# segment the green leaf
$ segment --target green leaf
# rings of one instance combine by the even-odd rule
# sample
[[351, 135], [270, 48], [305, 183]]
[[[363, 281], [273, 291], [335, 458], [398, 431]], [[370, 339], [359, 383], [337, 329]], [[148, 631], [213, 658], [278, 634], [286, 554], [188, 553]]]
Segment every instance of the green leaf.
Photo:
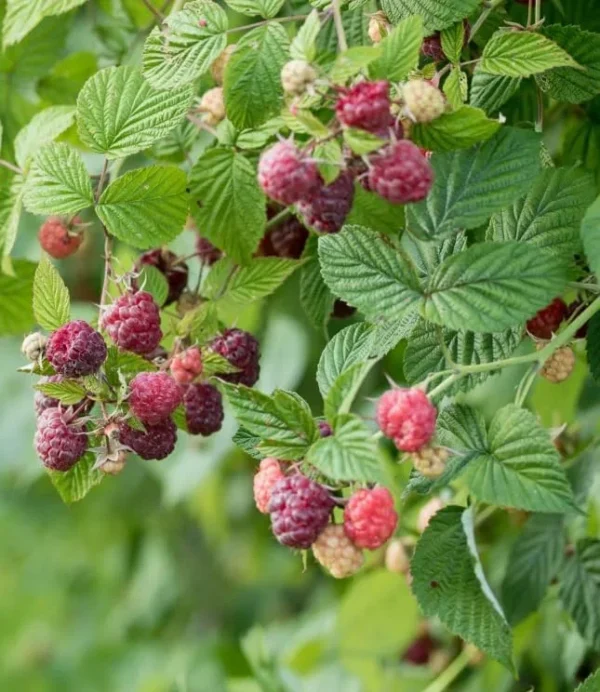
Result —
[[505, 208], [528, 191], [540, 170], [540, 136], [533, 132], [503, 126], [496, 135], [486, 142], [467, 150], [432, 155], [431, 162], [435, 175], [433, 187], [426, 200], [409, 206], [407, 212], [407, 225], [410, 232], [424, 240], [431, 240], [464, 229], [476, 228], [485, 222], [492, 214]]
[[344, 164], [344, 157], [339, 143], [335, 140], [330, 140], [325, 142], [319, 143], [314, 147], [313, 154], [314, 158], [318, 160], [318, 169], [325, 183], [328, 185], [337, 179]]
[[104, 474], [99, 470], [94, 470], [93, 468], [95, 461], [94, 455], [88, 452], [78, 463], [66, 472], [48, 471], [48, 474], [53, 485], [64, 502], [68, 504], [82, 500], [92, 488], [96, 486], [102, 481]]
[[344, 414], [349, 412], [354, 401], [366, 377], [377, 360], [372, 359], [367, 362], [357, 362], [344, 371], [336, 378], [328, 392], [324, 402], [324, 414], [329, 422], [333, 422], [339, 414]]
[[300, 274], [300, 302], [303, 309], [313, 326], [320, 330], [324, 330], [333, 308], [335, 298], [325, 283], [322, 276], [318, 256], [318, 238], [314, 235], [310, 235], [303, 253], [304, 262]]
[[321, 28], [321, 22], [318, 11], [314, 8], [308, 16], [290, 45], [290, 55], [292, 59], [303, 60], [310, 63], [315, 59], [317, 53], [316, 46], [316, 40]]
[[569, 54], [553, 41], [538, 33], [507, 30], [501, 30], [495, 34], [485, 46], [479, 66], [481, 71], [491, 74], [513, 77], [528, 77], [556, 67], [576, 67], [577, 63]]
[[4, 48], [19, 42], [46, 17], [64, 13], [85, 3], [87, 0], [8, 0], [4, 20], [2, 32]]
[[98, 215], [111, 234], [131, 245], [143, 249], [157, 246], [170, 242], [182, 231], [188, 213], [188, 196], [186, 192], [186, 177], [184, 172], [175, 166], [166, 166], [155, 165], [130, 171], [113, 181], [104, 191], [96, 208]]
[[226, 252], [234, 261], [245, 263], [249, 262], [264, 232], [266, 220], [265, 198], [258, 185], [255, 166], [242, 155], [230, 149], [216, 148], [208, 151], [199, 158], [191, 172], [190, 179], [191, 196], [194, 201], [192, 205], [192, 213], [199, 227], [212, 243]]
[[143, 357], [128, 351], [122, 351], [112, 345], [108, 350], [107, 358], [104, 364], [104, 370], [109, 384], [114, 388], [120, 387], [120, 374], [128, 380], [132, 378], [138, 373], [143, 372], [155, 371], [156, 367], [152, 362]]
[[318, 366], [316, 378], [322, 397], [325, 398], [338, 377], [353, 365], [365, 361], [370, 357], [372, 348], [375, 331], [371, 325], [363, 322], [351, 325], [338, 332], [328, 343], [321, 355]]
[[243, 428], [241, 426], [234, 435], [232, 441], [247, 454], [258, 461], [263, 460], [263, 452], [258, 451], [257, 447], [260, 442], [260, 438], [253, 435]]
[[21, 174], [13, 175], [4, 169], [0, 176], [4, 176], [6, 181], [5, 185], [0, 185], [0, 246], [2, 246], [4, 257], [9, 256], [13, 248], [16, 241], [23, 205], [23, 198], [25, 190], [25, 179]]
[[540, 74], [536, 78], [537, 84], [554, 99], [564, 102], [579, 103], [591, 99], [600, 92], [600, 34], [582, 30], [579, 26], [567, 26], [553, 25], [542, 27], [542, 33], [561, 47], [584, 69], [575, 69], [571, 67], [563, 67]]
[[368, 428], [357, 416], [349, 415], [342, 415], [337, 419], [334, 429], [334, 435], [320, 439], [312, 445], [307, 454], [306, 460], [330, 479], [342, 481], [350, 481], [381, 482], [383, 474], [378, 459], [377, 447]]
[[361, 310], [368, 316], [382, 315], [389, 319], [400, 317], [414, 310], [421, 298], [420, 289], [417, 278], [409, 262], [395, 249], [374, 232], [360, 226], [346, 226], [342, 232], [334, 235], [324, 236], [319, 239], [319, 254], [323, 278], [334, 294]]
[[429, 150], [442, 152], [468, 148], [479, 142], [485, 141], [494, 135], [500, 127], [500, 121], [488, 119], [483, 110], [464, 105], [451, 113], [444, 114], [440, 117], [428, 123], [417, 123], [411, 129], [411, 137], [416, 144]]
[[150, 294], [154, 299], [158, 306], [163, 306], [167, 299], [169, 292], [169, 284], [164, 274], [154, 266], [148, 265], [143, 265], [140, 272], [140, 275], [137, 281], [140, 288]]
[[276, 16], [284, 3], [284, 0], [227, 0], [227, 5], [237, 12], [252, 17], [259, 15], [268, 19]]
[[588, 332], [586, 338], [586, 345], [587, 359], [591, 375], [596, 383], [600, 382], [600, 314], [596, 313], [588, 323]]
[[192, 102], [193, 90], [190, 86], [164, 91], [158, 91], [145, 81], [140, 72], [128, 66], [106, 68], [98, 72], [85, 83], [77, 100], [77, 118], [79, 135], [83, 143], [93, 151], [105, 154], [108, 159], [123, 158], [149, 147], [162, 137], [170, 133], [183, 119]]
[[441, 32], [441, 40], [442, 50], [450, 62], [455, 63], [459, 63], [465, 40], [465, 26], [462, 20], [456, 23], [452, 26], [445, 29]]
[[339, 84], [345, 83], [349, 78], [358, 74], [382, 55], [382, 49], [380, 46], [355, 46], [347, 49], [346, 51], [339, 53], [329, 75], [332, 81]]
[[37, 265], [25, 260], [15, 260], [12, 264], [14, 276], [0, 272], [0, 303], [3, 307], [0, 311], [0, 336], [17, 335], [21, 336], [32, 328], [35, 322], [32, 306], [34, 273]]
[[453, 66], [443, 85], [443, 91], [450, 105], [454, 109], [459, 109], [468, 98], [468, 79], [466, 74], [457, 66]]
[[40, 326], [52, 332], [70, 320], [70, 299], [68, 290], [59, 273], [47, 257], [43, 256], [35, 272], [33, 288], [33, 310], [36, 320]]
[[182, 10], [170, 15], [160, 27], [155, 27], [145, 41], [143, 59], [143, 74], [152, 86], [159, 89], [172, 89], [192, 82], [209, 70], [212, 63], [225, 48], [227, 43], [225, 32], [228, 28], [227, 14], [218, 4], [209, 0], [197, 0], [193, 2], [188, 2]]
[[591, 675], [581, 684], [576, 688], [575, 692], [597, 692], [600, 688], [600, 668], [596, 672]]
[[295, 133], [302, 134], [308, 134], [321, 138], [326, 137], [330, 134], [328, 129], [311, 111], [304, 109], [295, 109], [293, 115], [288, 109], [281, 114], [281, 122], [279, 129], [284, 126]]
[[177, 326], [177, 333], [182, 336], [189, 336], [192, 341], [200, 343], [204, 342], [210, 337], [215, 335], [219, 331], [218, 313], [214, 302], [204, 302], [194, 309], [186, 313], [179, 322]]
[[346, 220], [347, 225], [363, 226], [384, 234], [394, 234], [404, 227], [404, 208], [399, 205], [393, 204], [376, 194], [365, 190], [360, 184], [355, 183], [355, 191], [352, 209]]
[[564, 518], [560, 515], [534, 514], [528, 520], [522, 533], [512, 547], [502, 586], [502, 602], [509, 622], [514, 626], [539, 607], [551, 582], [556, 575], [563, 561], [565, 544], [564, 527]]
[[424, 34], [428, 35], [438, 30], [444, 29], [470, 15], [480, 4], [479, 0], [382, 0], [381, 6], [387, 17], [394, 23], [413, 15], [419, 15], [423, 18], [424, 28]]
[[567, 272], [563, 257], [516, 241], [509, 241], [502, 243], [479, 243], [447, 259], [436, 271], [431, 278], [424, 298], [423, 317], [451, 329], [461, 329], [466, 323], [474, 332], [496, 332], [516, 325], [531, 317], [564, 289], [567, 279]]
[[475, 71], [471, 86], [471, 95], [470, 102], [472, 106], [480, 108], [490, 114], [498, 112], [503, 105], [513, 96], [517, 93], [521, 85], [522, 78], [517, 78], [499, 75], [491, 75], [484, 72], [478, 67]]
[[35, 115], [27, 125], [19, 131], [14, 143], [16, 161], [19, 167], [25, 170], [31, 157], [42, 147], [54, 140], [73, 124], [75, 116], [75, 108], [71, 106], [53, 106], [43, 110]]
[[283, 102], [283, 89], [280, 76], [281, 70], [288, 59], [289, 41], [286, 31], [280, 24], [270, 23], [246, 33], [239, 42], [236, 50], [230, 58], [226, 68], [224, 79], [224, 94], [227, 116], [238, 129], [255, 128], [265, 122], [272, 116], [278, 113]]
[[77, 382], [72, 380], [62, 380], [59, 382], [44, 383], [35, 385], [35, 388], [51, 398], [59, 400], [63, 404], [67, 406], [78, 404], [86, 395], [86, 388]]
[[580, 633], [594, 650], [600, 650], [600, 611], [597, 606], [600, 601], [600, 540], [584, 539], [577, 544], [575, 553], [569, 556], [560, 576], [560, 597], [566, 609], [573, 619]]
[[418, 67], [421, 46], [423, 41], [423, 22], [421, 16], [415, 15], [402, 20], [379, 44], [383, 55], [370, 65], [369, 73], [372, 78], [382, 78], [394, 82], [404, 80], [414, 70]]
[[590, 267], [597, 277], [600, 277], [600, 197], [598, 197], [593, 204], [589, 207], [584, 216], [581, 227], [581, 234], [584, 250]]
[[202, 371], [203, 377], [209, 377], [215, 375], [220, 375], [238, 372], [240, 371], [238, 367], [233, 366], [226, 358], [213, 351], [209, 347], [202, 350]]
[[412, 589], [425, 616], [429, 618], [438, 617], [451, 632], [472, 643], [491, 657], [513, 670], [511, 632], [500, 606], [486, 580], [479, 558], [473, 532], [473, 510], [450, 505], [436, 513], [418, 542], [411, 564]]
[[29, 212], [40, 214], [73, 214], [93, 204], [93, 194], [90, 179], [82, 159], [78, 152], [65, 143], [53, 143], [46, 146], [35, 155], [24, 191], [24, 203]]
[[362, 156], [380, 148], [386, 143], [383, 139], [366, 131], [353, 128], [346, 128], [343, 133], [344, 142], [356, 155]]

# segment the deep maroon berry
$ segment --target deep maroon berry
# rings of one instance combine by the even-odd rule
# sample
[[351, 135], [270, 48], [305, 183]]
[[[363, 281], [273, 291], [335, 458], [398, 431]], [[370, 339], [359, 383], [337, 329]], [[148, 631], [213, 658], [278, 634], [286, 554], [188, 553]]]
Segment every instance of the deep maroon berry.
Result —
[[195, 435], [209, 436], [221, 429], [224, 416], [221, 393], [211, 384], [193, 384], [186, 387], [183, 396], [183, 404], [185, 408], [187, 427], [190, 434]]
[[339, 299], [335, 300], [331, 316], [338, 319], [346, 319], [350, 317], [355, 314], [356, 308], [347, 304], [346, 302]]
[[265, 256], [270, 256], [293, 259], [297, 259], [301, 257], [303, 251], [308, 237], [308, 231], [304, 226], [296, 217], [288, 216], [269, 230], [262, 240], [259, 249], [259, 254]]
[[168, 295], [165, 305], [168, 305], [178, 300], [181, 295], [187, 286], [188, 278], [188, 267], [186, 263], [179, 261], [177, 255], [169, 250], [160, 248], [145, 252], [137, 260], [135, 267], [138, 272], [145, 265], [152, 266], [159, 270], [165, 277], [168, 283], [169, 289]]
[[214, 339], [211, 345], [212, 350], [227, 359], [233, 366], [238, 368], [240, 372], [219, 375], [224, 381], [252, 386], [258, 380], [259, 372], [259, 342], [250, 334], [242, 330], [236, 328], [226, 330], [223, 334]]
[[437, 32], [432, 35], [425, 37], [421, 48], [421, 52], [424, 56], [432, 58], [436, 62], [444, 60], [445, 56], [441, 43], [441, 32]]
[[165, 372], [142, 372], [135, 376], [130, 384], [131, 392], [129, 398], [129, 404], [134, 414], [144, 423], [150, 425], [156, 425], [170, 416], [181, 402], [182, 394], [179, 386], [171, 376]]
[[[41, 415], [46, 409], [50, 408], [59, 407], [60, 401], [45, 394], [41, 390], [36, 390], [34, 396], [34, 403], [36, 414]], [[93, 406], [94, 402], [83, 397], [81, 401], [73, 405], [72, 408], [77, 410], [80, 415], [84, 415], [90, 411]], [[39, 384], [51, 384], [60, 383], [64, 378], [60, 375], [47, 376], [40, 379]], [[81, 405], [85, 402], [85, 405]]]
[[333, 431], [330, 425], [330, 424], [325, 421], [318, 421], [318, 425], [319, 431], [321, 437], [328, 437], [332, 435]]
[[196, 250], [199, 260], [208, 266], [210, 266], [217, 262], [223, 255], [222, 251], [214, 246], [209, 240], [199, 235], [198, 236], [196, 242]]
[[119, 437], [121, 444], [128, 447], [144, 460], [162, 460], [171, 454], [174, 450], [177, 437], [177, 431], [176, 426], [171, 419], [166, 419], [154, 425], [146, 425], [146, 431], [137, 430], [124, 423], [119, 424]]
[[431, 638], [429, 634], [424, 634], [413, 641], [413, 642], [403, 654], [403, 660], [414, 665], [422, 666], [427, 664], [431, 655], [436, 647], [436, 642]]
[[299, 200], [308, 196], [318, 189], [320, 185], [320, 176], [315, 162], [306, 156], [288, 140], [276, 144], [261, 155], [258, 167], [258, 181], [265, 194], [272, 199], [284, 205], [293, 204]]
[[387, 81], [379, 81], [373, 82], [363, 81], [348, 89], [343, 90], [336, 104], [336, 114], [339, 121], [345, 126], [358, 128], [377, 133], [388, 126], [390, 119], [389, 85]]
[[53, 470], [63, 472], [67, 471], [79, 461], [87, 449], [88, 442], [84, 426], [71, 423], [72, 413], [59, 407], [52, 407], [44, 411], [38, 419], [37, 430], [35, 436], [35, 447], [38, 455], [46, 467]]
[[532, 318], [527, 322], [526, 326], [529, 333], [533, 336], [540, 339], [551, 339], [553, 334], [557, 332], [562, 322], [568, 315], [568, 308], [565, 302], [561, 298], [557, 297], [547, 306], [541, 310]]
[[329, 516], [334, 504], [326, 489], [322, 486], [301, 474], [296, 474], [291, 476], [287, 476], [278, 481], [272, 489], [269, 507], [273, 532], [279, 542], [292, 548], [305, 549], [309, 548], [328, 524]]
[[46, 357], [57, 373], [69, 377], [76, 377], [93, 374], [98, 370], [107, 357], [107, 349], [103, 337], [84, 320], [75, 320], [64, 325], [50, 335], [46, 349]]
[[139, 291], [135, 293], [127, 293], [121, 296], [111, 305], [107, 307], [101, 319], [102, 328], [106, 330], [112, 340], [119, 348], [143, 355], [151, 353], [159, 344], [162, 337], [159, 308], [150, 294], [144, 291]]
[[354, 179], [351, 171], [342, 171], [335, 181], [329, 185], [323, 185], [320, 190], [306, 200], [300, 200], [296, 205], [306, 224], [320, 232], [333, 233], [338, 232], [342, 227], [346, 218], [352, 207], [354, 195]]
[[417, 146], [408, 140], [402, 140], [392, 144], [372, 159], [372, 166], [369, 172], [369, 188], [389, 201], [396, 204], [401, 204], [423, 200], [429, 192], [433, 183], [434, 173], [428, 161]]

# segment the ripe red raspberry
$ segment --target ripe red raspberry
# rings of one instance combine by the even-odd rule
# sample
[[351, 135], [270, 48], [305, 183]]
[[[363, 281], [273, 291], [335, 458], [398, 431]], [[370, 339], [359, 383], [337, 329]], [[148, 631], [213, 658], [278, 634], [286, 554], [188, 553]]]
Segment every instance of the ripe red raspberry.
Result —
[[284, 474], [277, 459], [271, 457], [267, 457], [260, 462], [259, 468], [254, 477], [253, 482], [253, 491], [255, 503], [257, 508], [261, 513], [265, 514], [269, 513], [269, 505], [273, 488], [278, 481], [284, 478]]
[[143, 253], [138, 259], [135, 266], [136, 271], [140, 271], [143, 265], [152, 266], [159, 270], [165, 277], [168, 283], [169, 290], [165, 306], [177, 301], [187, 286], [188, 278], [188, 268], [186, 263], [179, 260], [176, 254], [166, 249], [155, 249]]
[[169, 374], [162, 372], [143, 372], [136, 375], [130, 383], [130, 389], [129, 404], [133, 412], [145, 425], [156, 425], [169, 417], [181, 402], [182, 395], [180, 388]]
[[176, 426], [171, 419], [168, 418], [154, 425], [146, 425], [146, 430], [143, 431], [132, 428], [127, 423], [120, 423], [119, 428], [119, 436], [121, 444], [127, 446], [140, 457], [145, 460], [162, 460], [171, 454], [174, 450], [177, 437], [177, 431]]
[[154, 351], [159, 344], [162, 337], [159, 308], [150, 294], [144, 291], [139, 291], [135, 293], [127, 293], [121, 296], [111, 305], [107, 307], [101, 319], [101, 324], [115, 344], [121, 349], [131, 351], [140, 355], [145, 355]]
[[178, 384], [185, 385], [189, 384], [197, 377], [201, 374], [203, 367], [201, 353], [197, 347], [192, 347], [180, 353], [173, 357], [170, 367], [172, 377]]
[[[36, 390], [34, 396], [34, 404], [36, 413], [39, 417], [46, 409], [50, 408], [59, 407], [60, 401], [45, 394], [41, 390]], [[82, 400], [73, 405], [73, 409], [77, 410], [80, 415], [84, 415], [90, 411], [93, 406], [94, 402], [83, 397]], [[41, 378], [39, 384], [46, 384], [59, 383], [64, 379], [62, 375], [55, 375]], [[85, 399], [85, 406], [82, 405]]]
[[[559, 383], [565, 381], [571, 374], [575, 365], [575, 355], [572, 349], [567, 345], [556, 350], [545, 362], [540, 371], [541, 376], [552, 383]], [[546, 344], [541, 342], [536, 345], [537, 350], [541, 350]]]
[[336, 104], [336, 114], [338, 119], [343, 125], [362, 129], [376, 133], [387, 127], [390, 119], [389, 85], [387, 81], [379, 81], [373, 82], [363, 81], [350, 88], [342, 90], [341, 94]]
[[533, 336], [540, 339], [551, 339], [553, 334], [557, 332], [562, 322], [567, 316], [568, 312], [568, 308], [565, 302], [558, 296], [549, 305], [542, 309], [532, 318], [526, 323], [527, 331]]
[[46, 467], [53, 470], [63, 472], [67, 471], [79, 461], [86, 451], [88, 444], [85, 427], [71, 422], [72, 414], [58, 406], [46, 409], [38, 419], [35, 437], [35, 447], [38, 455]]
[[308, 231], [297, 218], [290, 216], [278, 223], [268, 231], [260, 243], [259, 254], [265, 256], [270, 256], [293, 259], [297, 259], [301, 257], [303, 251], [308, 237]]
[[309, 196], [320, 187], [320, 176], [315, 162], [303, 155], [301, 151], [289, 141], [284, 141], [276, 144], [262, 154], [258, 166], [258, 181], [265, 194], [272, 199], [284, 205], [294, 204], [299, 200]]
[[348, 577], [359, 571], [363, 564], [364, 558], [362, 551], [352, 543], [345, 533], [342, 525], [329, 524], [320, 534], [312, 546], [313, 553], [317, 561], [330, 572], [333, 577], [339, 579]]
[[371, 490], [362, 489], [353, 494], [350, 498], [344, 512], [344, 529], [346, 534], [354, 544], [360, 548], [375, 550], [385, 543], [394, 533], [398, 520], [398, 516], [394, 508], [394, 502], [391, 494], [385, 487], [378, 487]]
[[222, 251], [214, 246], [209, 240], [199, 235], [198, 236], [196, 242], [196, 252], [201, 262], [202, 262], [208, 266], [210, 266], [217, 262], [223, 255]]
[[187, 426], [190, 434], [208, 436], [220, 430], [222, 425], [224, 414], [221, 394], [215, 387], [209, 384], [192, 384], [185, 388], [183, 396], [183, 404], [185, 408]]
[[260, 369], [259, 364], [259, 342], [250, 334], [242, 330], [235, 328], [226, 330], [223, 334], [214, 339], [211, 345], [212, 350], [224, 357], [234, 366], [238, 368], [239, 372], [219, 375], [221, 379], [233, 383], [239, 383], [249, 386], [254, 385], [258, 379]]
[[300, 200], [297, 204], [297, 209], [302, 216], [305, 224], [320, 232], [335, 233], [341, 229], [348, 214], [351, 210], [354, 196], [354, 179], [351, 171], [342, 171], [333, 183], [323, 186], [309, 198]]
[[294, 548], [308, 549], [315, 541], [328, 523], [330, 513], [334, 504], [326, 489], [322, 486], [301, 474], [290, 475], [279, 480], [272, 489], [269, 505], [273, 533], [281, 544]]
[[38, 238], [42, 249], [55, 259], [63, 259], [70, 256], [76, 252], [80, 246], [83, 240], [83, 233], [76, 228], [81, 225], [83, 220], [76, 216], [70, 224], [60, 217], [52, 216], [46, 220], [40, 229]]
[[50, 335], [46, 349], [46, 357], [57, 373], [69, 377], [76, 377], [93, 374], [98, 370], [107, 357], [107, 349], [103, 337], [84, 320], [74, 320], [64, 325]]
[[402, 140], [392, 144], [377, 155], [373, 157], [368, 179], [370, 189], [389, 201], [396, 204], [401, 204], [423, 200], [429, 192], [433, 183], [434, 173], [429, 163], [415, 144], [407, 140]]
[[415, 452], [428, 443], [433, 435], [435, 429], [437, 413], [436, 409], [423, 391], [417, 388], [405, 389], [393, 388], [382, 395], [378, 403], [376, 414], [377, 423], [385, 436], [392, 439], [398, 449], [407, 452]]

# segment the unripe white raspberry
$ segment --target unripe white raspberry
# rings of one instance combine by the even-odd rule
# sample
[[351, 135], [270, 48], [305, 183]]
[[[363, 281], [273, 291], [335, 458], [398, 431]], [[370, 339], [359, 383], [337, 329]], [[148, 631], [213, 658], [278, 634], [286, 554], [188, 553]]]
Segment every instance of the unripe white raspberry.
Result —
[[229, 44], [220, 54], [211, 65], [210, 71], [213, 78], [218, 85], [222, 85], [225, 70], [230, 58], [236, 48], [236, 44]]
[[313, 553], [318, 562], [328, 570], [332, 576], [339, 579], [354, 575], [362, 566], [364, 558], [361, 550], [355, 546], [345, 533], [343, 525], [329, 524], [320, 534], [312, 546]]
[[203, 94], [201, 98], [199, 109], [202, 113], [204, 122], [211, 126], [215, 126], [224, 119], [226, 114], [222, 87], [214, 87]]
[[446, 463], [449, 455], [448, 450], [442, 447], [428, 445], [411, 454], [411, 458], [415, 469], [424, 476], [428, 478], [437, 478], [442, 475], [446, 467]]
[[404, 85], [403, 92], [404, 103], [409, 114], [416, 122], [429, 122], [434, 120], [441, 116], [446, 110], [446, 101], [442, 92], [427, 81], [423, 80], [412, 80]]
[[385, 559], [385, 564], [387, 569], [392, 572], [403, 574], [407, 574], [410, 569], [410, 559], [405, 548], [403, 543], [399, 538], [390, 542], [386, 548]]
[[291, 60], [283, 66], [281, 73], [281, 81], [284, 91], [289, 94], [296, 95], [300, 95], [304, 93], [309, 85], [313, 84], [317, 77], [317, 73], [309, 63], [303, 60]]
[[369, 21], [368, 32], [369, 38], [375, 43], [379, 43], [382, 39], [388, 35], [391, 27], [384, 12], [378, 11], [371, 16]]
[[420, 533], [424, 532], [434, 515], [445, 506], [443, 501], [439, 497], [434, 497], [425, 504], [420, 510], [417, 521], [417, 528]]
[[[540, 375], [552, 383], [559, 383], [565, 381], [571, 374], [575, 365], [575, 355], [572, 349], [567, 345], [556, 350], [545, 362], [540, 371]], [[536, 350], [541, 350], [547, 344], [544, 342], [539, 342], [536, 346]]]
[[26, 358], [32, 362], [37, 362], [41, 356], [43, 356], [48, 338], [44, 335], [38, 332], [33, 332], [25, 337], [22, 343], [21, 350], [22, 353]]

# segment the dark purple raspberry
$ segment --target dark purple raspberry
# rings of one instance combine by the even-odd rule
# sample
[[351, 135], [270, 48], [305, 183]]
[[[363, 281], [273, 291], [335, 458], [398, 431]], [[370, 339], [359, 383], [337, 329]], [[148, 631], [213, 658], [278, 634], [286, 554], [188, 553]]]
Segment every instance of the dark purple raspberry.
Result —
[[75, 320], [64, 325], [50, 335], [46, 349], [46, 357], [57, 373], [69, 377], [76, 377], [93, 374], [98, 370], [107, 357], [107, 349], [103, 337], [84, 320]]
[[65, 472], [75, 465], [85, 453], [88, 443], [85, 427], [71, 422], [72, 413], [60, 407], [52, 407], [44, 411], [38, 419], [37, 430], [35, 436], [35, 447], [38, 455], [46, 467], [55, 471]]
[[217, 262], [223, 255], [222, 251], [216, 247], [207, 239], [199, 235], [198, 236], [196, 242], [196, 252], [201, 262], [202, 262], [208, 266], [210, 266]]
[[334, 303], [333, 309], [331, 315], [333, 318], [342, 319], [346, 319], [350, 317], [355, 314], [356, 308], [349, 305], [345, 302], [340, 299], [336, 299]]
[[177, 255], [169, 250], [160, 248], [145, 252], [138, 259], [135, 266], [136, 271], [140, 271], [144, 265], [152, 266], [159, 270], [165, 277], [168, 283], [169, 289], [168, 295], [165, 306], [177, 301], [187, 286], [188, 278], [188, 268], [186, 263], [179, 261]]
[[142, 372], [135, 376], [130, 384], [131, 392], [129, 398], [129, 404], [133, 412], [145, 425], [156, 425], [169, 417], [181, 402], [182, 394], [179, 386], [171, 376], [165, 372]]
[[261, 155], [258, 167], [258, 181], [265, 194], [272, 199], [284, 205], [293, 204], [299, 200], [308, 196], [318, 189], [320, 185], [320, 177], [316, 163], [306, 156], [288, 140], [276, 144]]
[[430, 635], [426, 633], [414, 640], [413, 642], [403, 654], [403, 660], [414, 665], [422, 666], [428, 663], [431, 655], [435, 649], [437, 645], [434, 639], [432, 639]]
[[236, 328], [227, 330], [221, 335], [214, 339], [211, 345], [212, 350], [224, 357], [234, 366], [241, 371], [218, 376], [223, 380], [233, 383], [239, 383], [250, 387], [255, 384], [258, 379], [260, 369], [259, 364], [259, 343], [251, 334]]
[[342, 90], [336, 105], [336, 114], [338, 119], [343, 125], [363, 129], [376, 134], [389, 126], [390, 118], [389, 85], [387, 81], [379, 81], [373, 82], [363, 81], [348, 89]]
[[119, 437], [121, 444], [127, 446], [140, 457], [145, 460], [162, 460], [171, 454], [174, 450], [177, 437], [177, 431], [176, 426], [171, 419], [166, 419], [154, 425], [146, 425], [146, 430], [143, 431], [132, 428], [126, 423], [119, 424]]
[[351, 210], [354, 196], [354, 179], [351, 171], [342, 171], [335, 181], [329, 185], [323, 185], [320, 190], [310, 197], [297, 203], [297, 208], [306, 224], [320, 232], [335, 233], [341, 229], [348, 214]]
[[263, 256], [270, 256], [283, 258], [296, 259], [300, 258], [304, 249], [308, 236], [308, 231], [296, 217], [288, 216], [269, 230], [262, 240], [259, 247], [259, 254]]
[[568, 315], [568, 308], [565, 302], [557, 296], [549, 305], [542, 309], [532, 318], [526, 324], [527, 330], [533, 336], [540, 339], [551, 339], [553, 334], [557, 332], [562, 322]]
[[329, 520], [329, 516], [334, 504], [326, 489], [300, 473], [280, 479], [273, 487], [269, 507], [273, 533], [281, 544], [294, 548], [308, 549], [327, 525]]
[[186, 420], [189, 434], [196, 435], [208, 436], [220, 430], [224, 416], [221, 393], [211, 384], [191, 384], [185, 388], [183, 399], [186, 415]]
[[432, 35], [425, 37], [421, 49], [421, 53], [426, 57], [430, 57], [436, 62], [444, 60], [445, 56], [441, 43], [441, 32], [437, 32]]
[[[45, 394], [42, 391], [36, 390], [34, 396], [34, 404], [37, 416], [41, 415], [46, 409], [59, 406], [60, 401]], [[84, 415], [90, 411], [93, 406], [94, 402], [84, 397], [81, 401], [74, 404], [72, 408], [78, 411], [78, 415]], [[55, 375], [48, 377], [44, 377], [40, 379], [39, 384], [47, 384], [60, 383], [64, 378], [60, 375]], [[82, 405], [85, 400], [85, 405]]]
[[391, 145], [373, 157], [369, 175], [369, 188], [382, 197], [395, 204], [402, 204], [421, 201], [427, 196], [433, 183], [434, 173], [427, 159], [415, 144], [407, 140], [401, 140]]
[[113, 304], [107, 307], [101, 319], [101, 324], [115, 344], [121, 349], [131, 351], [140, 355], [146, 355], [154, 351], [159, 344], [162, 337], [159, 308], [150, 294], [144, 291], [139, 291], [135, 293], [127, 293], [118, 298]]
[[319, 431], [321, 437], [328, 437], [332, 435], [333, 431], [330, 425], [330, 424], [325, 421], [318, 421], [318, 425]]

